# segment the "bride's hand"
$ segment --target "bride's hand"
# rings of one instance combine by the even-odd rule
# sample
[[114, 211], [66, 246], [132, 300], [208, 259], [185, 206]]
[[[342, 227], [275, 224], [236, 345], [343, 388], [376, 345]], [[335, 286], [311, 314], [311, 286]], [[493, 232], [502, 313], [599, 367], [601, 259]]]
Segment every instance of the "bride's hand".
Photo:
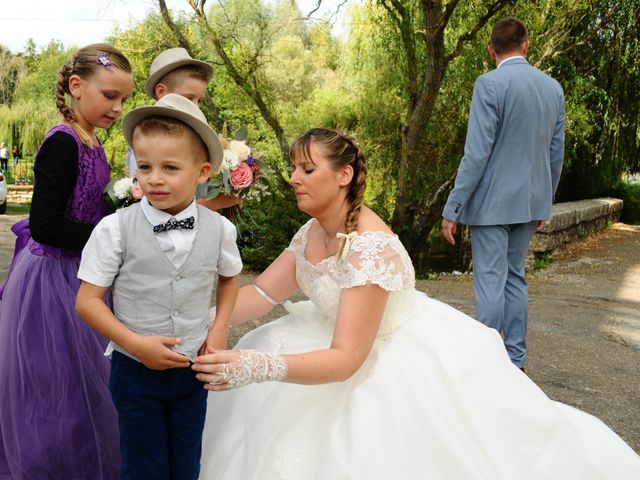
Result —
[[240, 360], [241, 354], [239, 350], [218, 350], [211, 353], [196, 357], [196, 361], [191, 368], [197, 372], [196, 378], [201, 381], [206, 383], [205, 389], [215, 391], [227, 390], [231, 387], [228, 382], [223, 377], [223, 373], [226, 365], [236, 363]]
[[206, 382], [205, 389], [213, 391], [220, 391], [260, 382], [269, 381], [279, 381], [286, 378], [288, 370], [287, 364], [283, 357], [277, 354], [265, 353], [249, 350], [225, 350], [197, 357], [196, 362], [192, 367], [193, 371], [200, 372], [195, 376], [198, 380]]

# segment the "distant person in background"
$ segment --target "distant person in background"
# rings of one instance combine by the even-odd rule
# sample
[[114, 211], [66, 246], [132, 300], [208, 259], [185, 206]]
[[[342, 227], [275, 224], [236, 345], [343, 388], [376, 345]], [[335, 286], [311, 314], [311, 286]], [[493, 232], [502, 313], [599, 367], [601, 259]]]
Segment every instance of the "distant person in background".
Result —
[[9, 151], [4, 142], [0, 144], [0, 170], [7, 172], [8, 167]]
[[20, 151], [17, 145], [13, 147], [12, 152], [13, 162], [14, 176], [15, 178], [15, 172], [17, 171], [17, 167], [20, 159], [22, 158], [21, 155]]

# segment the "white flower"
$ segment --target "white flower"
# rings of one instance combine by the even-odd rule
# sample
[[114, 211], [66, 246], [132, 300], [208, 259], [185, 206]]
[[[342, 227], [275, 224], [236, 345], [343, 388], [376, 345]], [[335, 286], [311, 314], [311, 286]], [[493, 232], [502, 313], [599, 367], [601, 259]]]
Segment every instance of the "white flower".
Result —
[[124, 199], [128, 197], [131, 189], [133, 185], [133, 178], [126, 177], [116, 181], [113, 185], [113, 191], [115, 196], [119, 199]]
[[228, 149], [223, 149], [223, 165], [229, 170], [231, 170], [239, 165], [240, 161], [239, 157], [238, 157], [237, 153], [232, 150]]
[[251, 149], [242, 141], [234, 140], [229, 141], [229, 149], [236, 153], [238, 158], [240, 162], [246, 161], [248, 157], [251, 153]]

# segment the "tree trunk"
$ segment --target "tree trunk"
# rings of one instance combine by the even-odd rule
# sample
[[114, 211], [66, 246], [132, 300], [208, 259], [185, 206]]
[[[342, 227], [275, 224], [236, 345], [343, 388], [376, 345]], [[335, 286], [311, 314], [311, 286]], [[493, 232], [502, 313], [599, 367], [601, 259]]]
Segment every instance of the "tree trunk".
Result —
[[[424, 154], [428, 152], [425, 143], [428, 124], [432, 116], [437, 95], [444, 80], [448, 63], [445, 56], [444, 43], [444, 29], [436, 29], [443, 13], [440, 2], [423, 2], [423, 9], [426, 44], [424, 78], [420, 93], [414, 106], [409, 105], [408, 120], [403, 132], [403, 146], [404, 154], [399, 167], [398, 184], [395, 209], [392, 219], [392, 227], [398, 234], [413, 259], [417, 259], [440, 212], [435, 213], [435, 205], [425, 208], [444, 181], [428, 172], [438, 172], [439, 157]], [[430, 176], [431, 192], [419, 191], [424, 182], [424, 175]], [[423, 172], [422, 176], [416, 172]]]

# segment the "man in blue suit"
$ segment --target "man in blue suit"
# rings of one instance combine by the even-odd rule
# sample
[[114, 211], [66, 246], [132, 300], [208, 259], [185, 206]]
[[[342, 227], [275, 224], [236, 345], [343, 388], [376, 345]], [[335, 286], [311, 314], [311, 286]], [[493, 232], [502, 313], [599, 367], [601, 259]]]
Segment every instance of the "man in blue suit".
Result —
[[535, 232], [550, 215], [552, 201], [561, 173], [564, 151], [564, 94], [558, 82], [529, 64], [525, 59], [529, 44], [526, 26], [517, 19], [510, 17], [499, 20], [493, 29], [488, 50], [498, 67], [476, 79], [471, 105], [464, 154], [459, 167], [454, 187], [449, 196], [443, 212], [442, 232], [447, 241], [453, 245], [457, 222], [470, 226], [477, 318], [480, 322], [501, 332], [512, 362], [524, 371], [528, 301], [528, 292], [524, 274], [524, 265], [530, 241]]

